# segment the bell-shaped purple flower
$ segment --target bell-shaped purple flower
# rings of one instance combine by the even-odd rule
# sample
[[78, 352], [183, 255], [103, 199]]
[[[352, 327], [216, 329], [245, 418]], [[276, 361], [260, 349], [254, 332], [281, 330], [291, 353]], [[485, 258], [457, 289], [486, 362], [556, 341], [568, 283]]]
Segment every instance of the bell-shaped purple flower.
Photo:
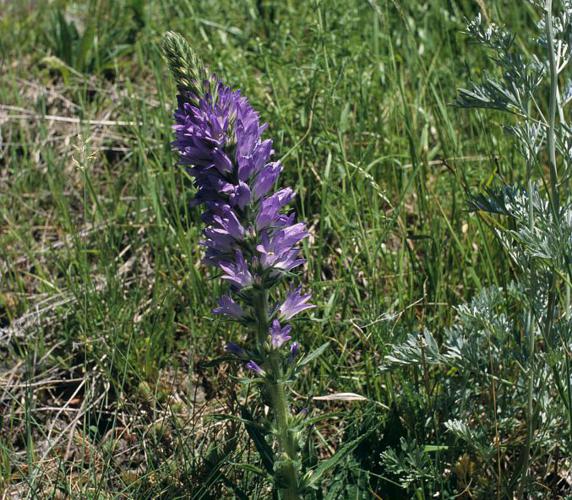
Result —
[[235, 319], [239, 319], [243, 317], [245, 313], [239, 305], [228, 295], [222, 295], [219, 300], [219, 307], [213, 309], [213, 314], [222, 314], [226, 315]]
[[247, 183], [240, 180], [238, 185], [228, 184], [220, 191], [228, 195], [229, 201], [232, 206], [236, 206], [243, 210], [247, 204], [249, 204], [251, 200], [251, 191]]
[[260, 209], [256, 219], [256, 226], [259, 231], [270, 226], [278, 219], [280, 211], [283, 207], [292, 201], [294, 197], [294, 191], [290, 188], [284, 188], [265, 199], [261, 203]]
[[247, 368], [252, 371], [258, 375], [263, 376], [265, 373], [263, 369], [255, 362], [251, 360], [246, 363], [246, 368]]
[[[272, 147], [272, 141], [268, 139], [257, 144], [252, 150], [252, 151], [245, 154], [237, 153], [238, 173], [239, 180], [247, 182], [246, 181], [256, 176], [256, 175], [268, 161], [273, 152]], [[258, 129], [260, 133], [267, 127], [263, 126]]]
[[253, 199], [258, 200], [267, 194], [274, 185], [278, 178], [282, 170], [282, 167], [279, 162], [274, 162], [266, 165], [257, 175], [253, 185]]
[[262, 234], [261, 242], [256, 249], [261, 254], [260, 259], [261, 263], [264, 268], [272, 267], [286, 271], [288, 271], [299, 265], [304, 263], [304, 259], [298, 259], [299, 250], [293, 247], [308, 234], [303, 223], [298, 223], [279, 230], [274, 231], [269, 237], [267, 231]]
[[278, 320], [274, 320], [270, 329], [271, 345], [272, 343], [273, 348], [277, 349], [281, 347], [285, 343], [291, 339], [290, 333], [292, 328], [289, 324], [284, 327], [281, 326]]
[[290, 353], [288, 359], [289, 362], [291, 363], [296, 359], [299, 354], [300, 351], [300, 347], [298, 342], [293, 342], [290, 347]]
[[253, 277], [249, 270], [248, 266], [241, 251], [237, 249], [235, 253], [235, 262], [221, 261], [218, 266], [224, 271], [222, 278], [228, 281], [239, 289], [251, 285], [253, 281]]
[[244, 237], [245, 230], [239, 221], [235, 212], [229, 207], [221, 209], [221, 215], [213, 215], [213, 227], [220, 232], [228, 234], [236, 240], [239, 241]]
[[212, 158], [214, 165], [217, 169], [219, 173], [224, 175], [232, 172], [233, 168], [233, 164], [231, 160], [222, 149], [215, 148], [212, 154]]
[[311, 294], [307, 294], [305, 295], [301, 294], [301, 287], [297, 287], [296, 289], [291, 289], [286, 298], [286, 299], [279, 308], [279, 313], [284, 320], [289, 320], [297, 314], [305, 310], [316, 307], [308, 302], [311, 298]]

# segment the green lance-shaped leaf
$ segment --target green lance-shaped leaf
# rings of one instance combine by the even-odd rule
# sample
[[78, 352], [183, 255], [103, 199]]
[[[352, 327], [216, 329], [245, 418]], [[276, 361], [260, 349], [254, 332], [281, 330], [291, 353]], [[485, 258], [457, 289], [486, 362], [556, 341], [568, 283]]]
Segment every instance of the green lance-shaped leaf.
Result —
[[253, 417], [249, 410], [245, 406], [241, 406], [241, 413], [247, 432], [255, 445], [259, 453], [264, 466], [270, 475], [273, 475], [274, 465], [274, 458], [272, 449], [267, 442], [265, 438], [265, 434], [261, 431], [260, 427], [253, 422]]
[[326, 473], [335, 467], [348, 455], [364, 440], [371, 435], [373, 431], [367, 432], [355, 439], [347, 443], [341, 448], [330, 458], [322, 462], [314, 469], [308, 472], [303, 479], [304, 484], [303, 486], [307, 488], [317, 488], [320, 482]]
[[209, 79], [209, 73], [200, 58], [198, 57], [184, 37], [177, 33], [173, 32], [166, 32], [162, 41], [162, 49], [178, 88], [182, 92], [189, 92], [198, 97], [202, 97], [205, 92], [205, 84]]
[[301, 360], [298, 364], [299, 368], [309, 363], [320, 356], [328, 347], [330, 342], [326, 342], [310, 353], [303, 358]]

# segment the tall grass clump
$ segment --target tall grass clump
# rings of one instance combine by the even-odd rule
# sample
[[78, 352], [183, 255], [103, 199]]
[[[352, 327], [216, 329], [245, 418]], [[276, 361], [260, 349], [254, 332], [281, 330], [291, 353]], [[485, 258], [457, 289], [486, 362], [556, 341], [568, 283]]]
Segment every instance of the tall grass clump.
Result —
[[47, 67], [61, 73], [67, 83], [71, 74], [75, 76], [101, 74], [113, 77], [119, 58], [133, 51], [133, 45], [146, 22], [145, 3], [140, 0], [124, 0], [109, 2], [105, 0], [91, 0], [83, 4], [79, 3], [70, 7], [59, 3], [46, 9], [47, 25], [40, 38], [40, 43], [47, 49], [48, 55], [41, 60]]

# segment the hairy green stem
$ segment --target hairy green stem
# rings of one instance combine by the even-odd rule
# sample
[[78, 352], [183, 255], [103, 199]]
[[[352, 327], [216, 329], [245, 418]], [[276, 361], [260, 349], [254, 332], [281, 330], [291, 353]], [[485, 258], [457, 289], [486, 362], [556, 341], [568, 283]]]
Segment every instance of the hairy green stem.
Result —
[[282, 464], [280, 472], [283, 478], [284, 486], [281, 490], [283, 499], [289, 500], [298, 498], [298, 481], [296, 465], [297, 451], [297, 447], [294, 436], [290, 428], [291, 418], [287, 395], [285, 389], [280, 366], [280, 361], [275, 355], [271, 355], [271, 366], [277, 381], [268, 384], [268, 388], [270, 392], [274, 412], [277, 434], [277, 438], [281, 454], [280, 460]]
[[255, 296], [254, 304], [254, 309], [256, 316], [257, 327], [256, 334], [256, 340], [259, 351], [264, 353], [264, 345], [267, 339], [269, 326], [268, 317], [268, 291], [263, 289], [258, 292]]
[[[280, 468], [277, 472], [280, 476], [280, 487], [281, 499], [292, 500], [299, 498], [298, 489], [298, 475], [296, 466], [297, 452], [298, 452], [295, 437], [290, 429], [291, 417], [282, 369], [280, 356], [279, 352], [272, 352], [268, 357], [265, 368], [271, 370], [266, 383], [266, 387], [270, 400], [274, 417], [276, 430], [276, 438], [278, 443]], [[267, 290], [261, 289], [255, 300], [254, 306], [257, 322], [257, 341], [259, 352], [264, 353], [264, 346], [267, 341], [269, 327], [268, 294]]]

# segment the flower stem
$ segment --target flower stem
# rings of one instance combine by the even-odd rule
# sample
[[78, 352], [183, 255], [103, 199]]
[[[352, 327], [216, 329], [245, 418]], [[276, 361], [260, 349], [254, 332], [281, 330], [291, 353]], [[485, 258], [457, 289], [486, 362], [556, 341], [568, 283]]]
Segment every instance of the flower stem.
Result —
[[[281, 497], [286, 500], [293, 500], [299, 498], [298, 491], [298, 481], [296, 465], [297, 449], [295, 438], [290, 429], [291, 418], [281, 363], [280, 354], [275, 350], [268, 357], [266, 368], [270, 370], [269, 378], [267, 378], [266, 387], [269, 395], [274, 417], [281, 465], [279, 470], [280, 476], [280, 487]], [[269, 325], [268, 302], [268, 291], [263, 289], [257, 294], [254, 303], [257, 324], [256, 338], [260, 354], [264, 352], [264, 346], [267, 341]]]
[[281, 489], [282, 497], [288, 500], [298, 498], [298, 483], [297, 472], [295, 463], [297, 456], [297, 448], [294, 437], [290, 429], [290, 424], [291, 416], [284, 382], [281, 380], [282, 376], [280, 365], [280, 360], [274, 355], [271, 356], [271, 365], [275, 381], [269, 384], [269, 390], [271, 397], [274, 412], [278, 443], [282, 457], [280, 459], [283, 464], [280, 471], [283, 479], [283, 486]]
[[269, 323], [268, 318], [268, 290], [262, 289], [256, 294], [254, 302], [254, 310], [256, 318], [257, 327], [256, 332], [256, 341], [260, 353], [264, 353], [264, 347], [268, 334]]

